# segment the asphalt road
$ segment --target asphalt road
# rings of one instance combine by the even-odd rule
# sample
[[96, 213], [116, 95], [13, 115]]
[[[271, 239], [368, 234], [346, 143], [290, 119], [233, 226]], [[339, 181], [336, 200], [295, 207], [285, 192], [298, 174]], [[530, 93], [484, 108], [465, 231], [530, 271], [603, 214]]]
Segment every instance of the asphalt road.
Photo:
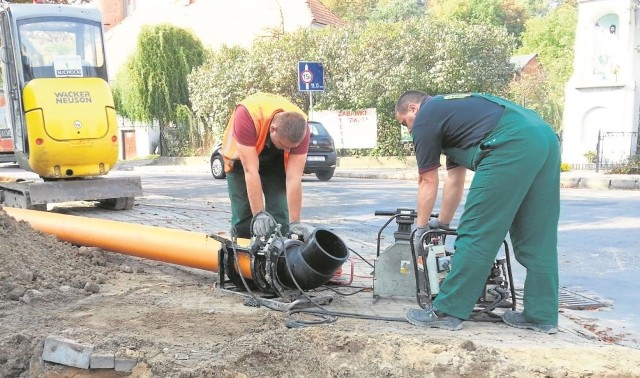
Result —
[[[583, 312], [585, 316], [597, 319], [618, 334], [627, 334], [631, 338], [640, 339], [640, 293], [637, 289], [637, 278], [640, 274], [640, 260], [636, 257], [640, 249], [640, 191], [580, 189], [561, 189], [561, 214], [559, 228], [560, 285], [575, 292], [581, 292], [608, 305], [604, 309]], [[94, 207], [92, 203], [68, 203], [55, 206], [70, 214], [210, 233], [225, 232], [229, 230], [230, 213], [225, 180], [213, 180], [209, 174], [202, 172], [171, 172], [141, 167], [132, 171], [113, 171], [113, 175], [141, 175], [144, 195], [137, 199], [134, 209], [129, 211], [108, 211]], [[313, 225], [332, 229], [352, 249], [369, 258], [375, 257], [377, 234], [388, 218], [375, 216], [375, 211], [415, 207], [416, 182], [407, 180], [381, 179], [364, 179], [335, 177], [327, 182], [322, 182], [310, 175], [303, 178], [304, 197], [303, 220]], [[0, 165], [0, 175], [29, 178], [33, 176], [13, 166]], [[393, 244], [394, 222], [382, 233], [381, 250]], [[524, 269], [514, 262], [514, 281], [517, 287], [522, 287], [524, 280]]]

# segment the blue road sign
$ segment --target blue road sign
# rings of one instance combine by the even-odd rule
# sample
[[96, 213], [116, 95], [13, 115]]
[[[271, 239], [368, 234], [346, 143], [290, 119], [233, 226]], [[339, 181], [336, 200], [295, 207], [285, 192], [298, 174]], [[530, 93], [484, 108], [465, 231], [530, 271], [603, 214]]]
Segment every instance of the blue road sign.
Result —
[[299, 91], [324, 91], [324, 76], [322, 63], [317, 62], [299, 61], [298, 64], [298, 71]]

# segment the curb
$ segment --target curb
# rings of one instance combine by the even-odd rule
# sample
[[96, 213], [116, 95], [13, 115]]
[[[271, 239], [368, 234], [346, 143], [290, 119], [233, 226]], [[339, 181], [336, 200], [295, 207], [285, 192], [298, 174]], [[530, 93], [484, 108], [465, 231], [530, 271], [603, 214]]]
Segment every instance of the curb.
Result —
[[[640, 190], [640, 175], [611, 175], [586, 171], [561, 172], [560, 188], [580, 189], [614, 190]], [[134, 171], [141, 170], [151, 172], [182, 173], [189, 172], [208, 173], [210, 169], [208, 159], [204, 157], [172, 158], [161, 157], [160, 158], [125, 161], [119, 161], [113, 170], [120, 171]], [[377, 166], [366, 168], [358, 166], [353, 167], [337, 166], [333, 177], [364, 179], [418, 180], [418, 173], [416, 167], [404, 167], [400, 168], [387, 166]], [[468, 184], [473, 177], [473, 172], [468, 172], [465, 180]], [[440, 179], [444, 181], [445, 173], [441, 171]]]
[[384, 172], [384, 170], [379, 170], [374, 172], [370, 171], [342, 171], [338, 168], [334, 173], [334, 177], [358, 178], [359, 179], [387, 179], [410, 180], [418, 180], [418, 172], [399, 171]]
[[640, 180], [634, 177], [626, 178], [615, 178], [601, 177], [603, 178], [587, 177], [583, 178], [579, 177], [568, 177], [566, 178], [561, 178], [561, 187], [564, 188], [593, 189], [601, 189], [599, 190], [608, 189], [631, 190], [640, 190]]
[[[635, 176], [625, 177], [614, 177], [604, 176], [598, 177], [578, 176], [574, 173], [570, 176], [560, 178], [560, 188], [583, 189], [614, 190], [640, 190], [640, 178]], [[354, 170], [343, 170], [337, 169], [333, 177], [361, 178], [362, 179], [388, 179], [411, 180], [418, 180], [418, 175], [417, 171], [401, 170], [391, 171], [383, 169], [377, 170], [364, 170], [360, 171]], [[468, 172], [466, 178], [466, 183], [470, 183], [473, 177], [472, 172]], [[445, 176], [442, 172], [439, 180], [444, 180]]]

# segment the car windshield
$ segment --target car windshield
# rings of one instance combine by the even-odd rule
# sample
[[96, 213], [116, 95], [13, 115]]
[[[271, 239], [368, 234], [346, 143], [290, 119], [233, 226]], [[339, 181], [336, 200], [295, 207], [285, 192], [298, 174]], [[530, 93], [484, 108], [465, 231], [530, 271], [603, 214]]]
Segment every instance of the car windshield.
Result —
[[74, 77], [101, 77], [107, 81], [105, 61], [103, 50], [101, 24], [72, 18], [61, 20], [51, 20], [46, 18], [42, 18], [23, 20], [18, 23], [23, 66], [26, 81], [35, 78]]

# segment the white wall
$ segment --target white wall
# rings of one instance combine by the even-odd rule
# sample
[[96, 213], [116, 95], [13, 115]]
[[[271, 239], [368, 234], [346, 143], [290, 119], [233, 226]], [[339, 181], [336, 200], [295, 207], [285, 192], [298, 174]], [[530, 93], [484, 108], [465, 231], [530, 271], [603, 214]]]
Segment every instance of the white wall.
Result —
[[122, 161], [123, 155], [123, 145], [122, 130], [134, 130], [136, 143], [136, 153], [137, 157], [144, 157], [155, 153], [155, 147], [158, 146], [160, 133], [158, 124], [149, 125], [131, 121], [122, 117], [118, 117], [118, 125], [120, 133], [119, 150], [118, 158]]
[[348, 110], [331, 110], [315, 111], [310, 120], [321, 122], [325, 127], [334, 140], [335, 147], [338, 149], [347, 149], [352, 148], [356, 149], [373, 148], [377, 146], [377, 115], [375, 107], [366, 109]]
[[[633, 5], [635, 0], [581, 0], [579, 4], [579, 13], [576, 37], [574, 71], [565, 91], [565, 106], [563, 122], [563, 163], [587, 163], [584, 154], [588, 151], [596, 151], [599, 131], [633, 132], [638, 130], [639, 89], [635, 87], [639, 77], [638, 65], [640, 61], [636, 49], [638, 38], [638, 12]], [[635, 150], [635, 144], [616, 142], [609, 138], [605, 158], [627, 157]], [[615, 25], [615, 34], [610, 32], [610, 25]]]

